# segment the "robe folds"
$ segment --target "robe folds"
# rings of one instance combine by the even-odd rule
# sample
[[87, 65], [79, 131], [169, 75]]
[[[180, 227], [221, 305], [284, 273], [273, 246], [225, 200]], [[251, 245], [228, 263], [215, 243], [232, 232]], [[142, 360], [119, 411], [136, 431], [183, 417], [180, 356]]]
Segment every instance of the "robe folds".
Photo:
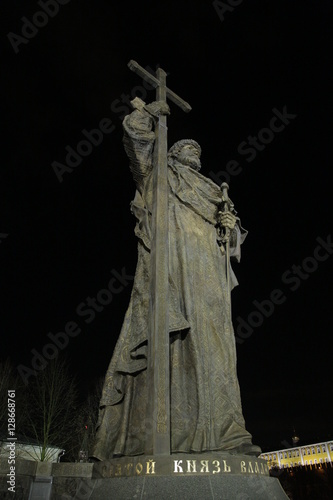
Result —
[[[173, 160], [168, 166], [169, 228], [169, 303], [171, 452], [200, 452], [218, 450], [231, 450], [244, 443], [251, 443], [251, 436], [245, 428], [236, 369], [236, 351], [234, 334], [229, 315], [229, 301], [226, 278], [226, 260], [224, 250], [217, 242], [216, 217], [222, 197], [220, 188], [212, 181], [188, 166]], [[146, 433], [150, 427], [147, 405], [149, 396], [146, 385], [150, 272], [151, 225], [152, 207], [152, 157], [155, 135], [152, 130], [153, 119], [147, 112], [136, 110], [124, 119], [124, 144], [137, 190], [131, 208], [136, 220], [135, 234], [138, 240], [138, 261], [129, 305], [118, 340], [106, 376], [101, 400], [96, 440], [92, 455], [100, 460], [107, 460], [116, 455], [136, 455], [144, 453]], [[240, 246], [247, 235], [238, 222], [231, 237], [231, 256], [240, 260]], [[232, 287], [238, 282], [230, 266]]]

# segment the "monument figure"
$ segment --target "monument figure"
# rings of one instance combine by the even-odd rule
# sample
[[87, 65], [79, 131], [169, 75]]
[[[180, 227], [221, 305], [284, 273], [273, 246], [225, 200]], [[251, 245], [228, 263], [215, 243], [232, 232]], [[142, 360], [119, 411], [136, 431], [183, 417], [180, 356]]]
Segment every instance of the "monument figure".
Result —
[[[108, 460], [114, 457], [147, 454], [200, 453], [211, 451], [258, 455], [261, 448], [252, 444], [252, 438], [245, 426], [236, 369], [236, 350], [231, 318], [230, 291], [238, 283], [230, 264], [230, 258], [239, 261], [243, 242], [247, 233], [243, 228], [224, 186], [222, 191], [213, 181], [200, 174], [201, 148], [195, 140], [187, 139], [178, 141], [166, 152], [166, 115], [170, 114], [166, 100], [167, 96], [185, 108], [187, 104], [165, 87], [165, 72], [159, 68], [155, 82], [158, 100], [147, 105], [138, 98], [132, 100], [134, 111], [123, 119], [124, 145], [136, 187], [135, 197], [131, 204], [131, 210], [136, 219], [135, 233], [138, 240], [138, 260], [129, 307], [106, 376], [102, 395], [96, 440], [92, 456], [99, 460]], [[137, 73], [145, 71], [136, 65]]]

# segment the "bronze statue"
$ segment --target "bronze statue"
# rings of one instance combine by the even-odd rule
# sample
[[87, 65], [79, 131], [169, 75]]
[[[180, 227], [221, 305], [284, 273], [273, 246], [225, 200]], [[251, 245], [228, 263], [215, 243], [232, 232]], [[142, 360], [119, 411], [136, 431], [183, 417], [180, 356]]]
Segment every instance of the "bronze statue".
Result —
[[[168, 294], [167, 298], [170, 351], [169, 375], [170, 389], [170, 452], [199, 453], [209, 451], [218, 451], [258, 455], [261, 448], [252, 444], [251, 436], [245, 428], [236, 369], [236, 350], [230, 312], [230, 288], [238, 284], [226, 254], [239, 262], [243, 242], [247, 233], [243, 228], [229, 199], [213, 181], [199, 173], [201, 149], [197, 142], [189, 139], [177, 142], [168, 151], [166, 195], [168, 202]], [[133, 103], [136, 109], [123, 120], [125, 150], [130, 161], [130, 167], [136, 186], [136, 192], [130, 208], [136, 219], [135, 233], [138, 239], [138, 262], [130, 302], [106, 377], [101, 401], [97, 435], [93, 456], [102, 461], [117, 456], [129, 456], [147, 453], [146, 439], [157, 417], [160, 430], [164, 428], [164, 415], [150, 416], [146, 409], [154, 395], [149, 392], [150, 375], [147, 371], [149, 339], [152, 229], [155, 126], [159, 118], [170, 113], [164, 100], [148, 105], [136, 98]]]

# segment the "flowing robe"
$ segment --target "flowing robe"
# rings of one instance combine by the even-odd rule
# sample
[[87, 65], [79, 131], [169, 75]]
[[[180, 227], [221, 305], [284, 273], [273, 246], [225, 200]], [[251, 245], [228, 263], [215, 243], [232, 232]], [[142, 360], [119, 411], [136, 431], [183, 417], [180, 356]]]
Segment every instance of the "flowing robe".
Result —
[[[221, 200], [221, 191], [215, 183], [188, 166], [173, 160], [168, 166], [169, 204], [169, 297], [171, 452], [199, 452], [217, 450], [231, 450], [244, 443], [251, 443], [251, 436], [245, 428], [236, 369], [236, 354], [234, 334], [229, 315], [229, 300], [226, 279], [226, 261], [223, 247], [217, 244], [216, 217]], [[124, 119], [124, 144], [137, 190], [131, 209], [137, 220], [135, 231], [138, 241], [138, 262], [130, 302], [105, 380], [100, 406], [99, 420], [93, 456], [101, 460], [109, 459], [116, 455], [135, 455], [144, 453], [145, 435], [151, 427], [146, 411], [148, 398], [146, 382], [149, 296], [152, 199], [152, 157], [155, 135], [152, 130], [153, 120], [145, 111], [136, 110]], [[231, 256], [240, 260], [240, 246], [246, 235], [238, 220], [231, 239]], [[230, 266], [232, 287], [238, 284]]]

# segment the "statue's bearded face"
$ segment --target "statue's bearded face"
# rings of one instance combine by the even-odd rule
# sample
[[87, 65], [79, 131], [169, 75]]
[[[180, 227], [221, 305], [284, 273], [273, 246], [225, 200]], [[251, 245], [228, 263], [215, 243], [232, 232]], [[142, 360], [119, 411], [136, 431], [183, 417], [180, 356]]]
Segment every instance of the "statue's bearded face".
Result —
[[199, 171], [201, 167], [200, 156], [200, 152], [195, 146], [188, 144], [190, 145], [184, 145], [178, 155], [177, 159], [181, 164], [189, 166], [195, 170]]

